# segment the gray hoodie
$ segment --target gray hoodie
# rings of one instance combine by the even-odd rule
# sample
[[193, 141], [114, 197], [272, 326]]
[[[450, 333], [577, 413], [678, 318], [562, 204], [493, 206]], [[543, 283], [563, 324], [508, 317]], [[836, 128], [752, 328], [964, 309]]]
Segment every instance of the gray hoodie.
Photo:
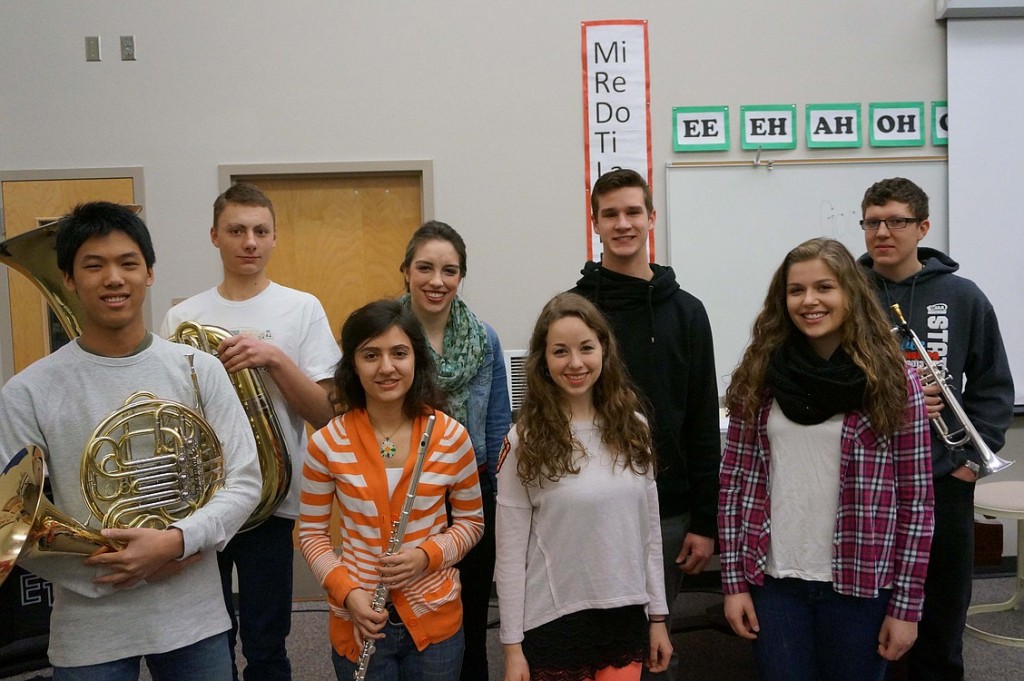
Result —
[[[892, 304], [898, 303], [906, 319], [933, 359], [943, 362], [950, 375], [949, 383], [973, 425], [993, 452], [1000, 451], [1005, 441], [1005, 433], [1012, 420], [1014, 393], [1012, 377], [994, 309], [984, 293], [971, 281], [955, 274], [960, 265], [944, 253], [929, 248], [918, 248], [918, 258], [925, 267], [901, 282], [890, 281], [872, 270], [873, 261], [866, 253], [857, 261], [868, 270], [869, 278], [876, 287], [884, 310], [888, 313]], [[932, 431], [933, 474], [935, 478], [943, 477], [962, 465], [966, 457], [980, 464], [980, 457], [969, 444], [962, 451], [950, 448]], [[904, 342], [903, 351], [908, 363], [919, 368], [924, 363], [910, 344]], [[957, 429], [956, 420], [947, 408], [942, 414], [951, 430]]]

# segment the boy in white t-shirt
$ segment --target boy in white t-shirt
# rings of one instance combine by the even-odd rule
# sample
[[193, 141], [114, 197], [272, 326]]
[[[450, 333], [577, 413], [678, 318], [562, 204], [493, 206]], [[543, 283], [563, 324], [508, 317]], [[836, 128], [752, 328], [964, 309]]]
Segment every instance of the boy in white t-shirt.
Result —
[[[165, 317], [160, 333], [169, 337], [183, 320], [224, 327], [234, 334], [219, 345], [218, 354], [229, 374], [249, 368], [263, 371], [268, 378], [265, 382], [284, 434], [291, 461], [292, 473], [290, 492], [270, 519], [236, 536], [218, 556], [225, 601], [232, 619], [231, 644], [239, 633], [246, 662], [244, 679], [291, 679], [291, 671], [285, 643], [290, 627], [292, 591], [293, 527], [298, 514], [301, 467], [306, 448], [306, 422], [319, 429], [335, 415], [329, 395], [331, 381], [340, 353], [322, 306], [313, 295], [272, 283], [265, 271], [276, 243], [275, 217], [271, 200], [256, 186], [240, 183], [229, 188], [215, 200], [211, 242], [219, 249], [223, 265], [223, 282], [173, 307]], [[232, 570], [237, 570], [239, 597], [237, 618], [232, 601]]]

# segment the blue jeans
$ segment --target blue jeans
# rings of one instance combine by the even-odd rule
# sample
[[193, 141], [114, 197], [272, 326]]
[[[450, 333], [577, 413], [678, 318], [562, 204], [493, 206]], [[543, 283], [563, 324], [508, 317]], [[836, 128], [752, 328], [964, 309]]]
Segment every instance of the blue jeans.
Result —
[[[286, 647], [291, 622], [294, 548], [292, 535], [295, 520], [272, 516], [258, 526], [235, 536], [217, 556], [225, 602], [232, 625], [228, 639], [233, 673], [232, 678], [237, 678], [235, 670], [235, 637], [240, 636], [246, 664], [243, 674], [245, 681], [291, 681], [291, 668]], [[239, 595], [237, 617], [232, 598], [232, 569], [237, 570]]]
[[[226, 633], [222, 633], [181, 648], [164, 653], [145, 655], [146, 664], [154, 681], [192, 681], [198, 679], [206, 681], [229, 681], [232, 675], [231, 661], [228, 649]], [[53, 681], [138, 681], [140, 674], [140, 661], [143, 656], [134, 656], [99, 664], [76, 667], [53, 667]]]
[[816, 582], [797, 579], [776, 579], [765, 575], [764, 587], [751, 586], [751, 594], [760, 629], [753, 646], [760, 681], [813, 681], [882, 681], [888, 664], [877, 652], [878, 638], [892, 590], [883, 590], [877, 598], [867, 598], [839, 595], [829, 582]]
[[[370, 659], [366, 680], [393, 681], [455, 681], [459, 679], [464, 646], [464, 636], [462, 628], [446, 640], [429, 645], [422, 651], [417, 650], [415, 643], [403, 624], [393, 624], [390, 619], [383, 629], [385, 637], [376, 641], [376, 651]], [[338, 681], [352, 681], [357, 665], [332, 649], [332, 660]]]

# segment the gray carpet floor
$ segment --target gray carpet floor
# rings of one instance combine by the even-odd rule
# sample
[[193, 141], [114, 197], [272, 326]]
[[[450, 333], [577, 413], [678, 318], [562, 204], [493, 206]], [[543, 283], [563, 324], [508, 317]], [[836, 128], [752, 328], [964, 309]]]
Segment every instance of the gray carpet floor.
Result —
[[[680, 655], [680, 681], [743, 681], [755, 678], [749, 645], [737, 637], [714, 628], [697, 628], [710, 622], [720, 624], [724, 622], [718, 615], [721, 597], [715, 594], [689, 592], [680, 595], [678, 603], [680, 611], [675, 627], [687, 630], [673, 635], [673, 645]], [[335, 678], [330, 660], [325, 604], [318, 600], [300, 600], [295, 603], [289, 647], [295, 681], [322, 681]], [[1018, 681], [1024, 677], [1024, 648], [1013, 648], [986, 642], [968, 634], [963, 642], [967, 669], [966, 681]], [[1024, 611], [1018, 611], [973, 616], [970, 621], [974, 625], [1009, 636], [1024, 637]], [[1008, 577], [975, 579], [974, 603], [1002, 602], [1012, 594], [1015, 579]], [[495, 625], [489, 632], [490, 681], [500, 681], [503, 677], [501, 649]], [[39, 681], [50, 678], [47, 669], [10, 677], [11, 681]], [[492, 609], [492, 620], [497, 623], [497, 607]], [[148, 681], [150, 677], [143, 668], [142, 678]]]

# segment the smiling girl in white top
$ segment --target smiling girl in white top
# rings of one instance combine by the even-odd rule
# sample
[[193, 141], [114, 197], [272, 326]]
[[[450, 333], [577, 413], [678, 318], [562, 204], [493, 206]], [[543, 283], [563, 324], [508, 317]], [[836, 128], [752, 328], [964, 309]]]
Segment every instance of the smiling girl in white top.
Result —
[[650, 431], [639, 411], [639, 399], [628, 385], [609, 326], [599, 311], [581, 296], [561, 293], [546, 305], [535, 326], [526, 363], [527, 391], [517, 425], [510, 433], [498, 474], [496, 569], [506, 681], [639, 679], [644, 661], [654, 673], [665, 669], [671, 652], [662, 571], [660, 525]]

